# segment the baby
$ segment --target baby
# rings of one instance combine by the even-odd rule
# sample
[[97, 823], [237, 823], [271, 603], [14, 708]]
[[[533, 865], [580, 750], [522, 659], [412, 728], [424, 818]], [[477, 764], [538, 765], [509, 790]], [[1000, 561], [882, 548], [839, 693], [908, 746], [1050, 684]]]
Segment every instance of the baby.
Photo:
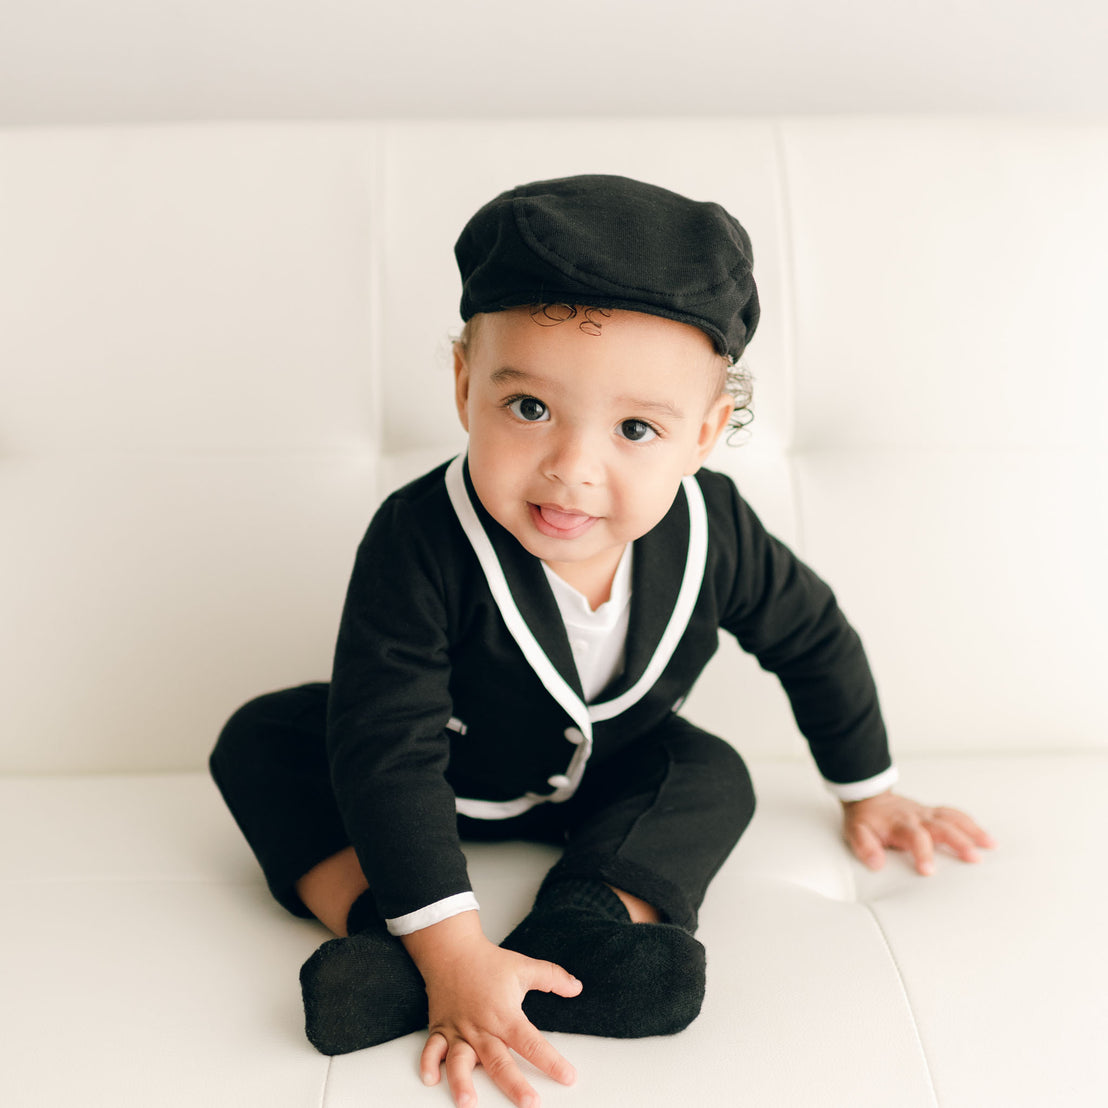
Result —
[[[677, 1033], [698, 1015], [705, 988], [705, 951], [694, 935], [706, 890], [755, 811], [750, 777], [736, 749], [679, 716], [680, 705], [713, 653], [721, 626], [780, 679], [823, 778], [843, 803], [845, 836], [858, 857], [876, 869], [888, 847], [911, 851], [918, 872], [930, 873], [936, 843], [971, 862], [991, 838], [961, 811], [926, 808], [891, 791], [897, 777], [864, 649], [826, 584], [763, 528], [730, 479], [700, 468], [748, 395], [736, 362], [756, 329], [759, 311], [748, 234], [725, 209], [623, 177], [584, 176], [533, 183], [499, 195], [473, 215], [456, 244], [465, 328], [455, 347], [455, 396], [469, 451], [391, 495], [378, 510], [359, 549], [338, 636], [332, 681], [263, 696], [242, 708], [225, 727], [211, 759], [212, 772], [279, 901], [295, 914], [316, 916], [335, 933], [300, 971], [309, 1039], [324, 1053], [342, 1053], [429, 1027], [420, 1073], [432, 1085], [443, 1067], [458, 1108], [476, 1103], [471, 1073], [478, 1063], [519, 1108], [539, 1103], [511, 1052], [565, 1084], [574, 1071], [540, 1032], [554, 1030], [623, 1037]], [[563, 848], [527, 916], [499, 947], [484, 936], [461, 842], [465, 839], [538, 839]]]

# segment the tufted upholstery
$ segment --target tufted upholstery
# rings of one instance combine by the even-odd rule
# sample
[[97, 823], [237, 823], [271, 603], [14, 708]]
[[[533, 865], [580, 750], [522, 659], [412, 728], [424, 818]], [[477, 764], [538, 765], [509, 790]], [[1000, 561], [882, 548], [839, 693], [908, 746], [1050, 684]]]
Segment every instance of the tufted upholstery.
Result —
[[[0, 131], [0, 733], [1, 1102], [16, 1105], [447, 1105], [447, 1092], [418, 1086], [418, 1037], [328, 1061], [302, 1040], [295, 970], [325, 934], [274, 906], [202, 767], [219, 725], [240, 702], [265, 689], [324, 677], [354, 547], [381, 494], [463, 446], [450, 395], [449, 338], [458, 327], [451, 245], [467, 215], [497, 191], [524, 180], [580, 172], [620, 172], [726, 205], [752, 233], [764, 318], [747, 358], [756, 378], [757, 416], [747, 443], [719, 448], [711, 464], [730, 471], [768, 524], [829, 579], [868, 645], [907, 794], [969, 809], [1002, 843], [978, 868], [945, 859], [928, 881], [895, 858], [876, 876], [852, 861], [838, 839], [836, 803], [823, 792], [776, 685], [728, 643], [691, 697], [688, 714], [732, 740], [749, 760], [761, 802], [754, 824], [710, 891], [700, 932], [709, 950], [709, 996], [703, 1017], [672, 1041], [558, 1040], [581, 1074], [572, 1091], [539, 1081], [547, 1104], [939, 1105], [954, 1108], [1100, 1104], [1108, 1098], [1103, 810], [1108, 784], [1108, 707], [1102, 693], [1108, 601], [1108, 453], [1102, 426], [1108, 407], [1108, 127], [1060, 121], [850, 118], [213, 125]], [[548, 856], [533, 846], [471, 851], [487, 932], [501, 936], [523, 912]]]

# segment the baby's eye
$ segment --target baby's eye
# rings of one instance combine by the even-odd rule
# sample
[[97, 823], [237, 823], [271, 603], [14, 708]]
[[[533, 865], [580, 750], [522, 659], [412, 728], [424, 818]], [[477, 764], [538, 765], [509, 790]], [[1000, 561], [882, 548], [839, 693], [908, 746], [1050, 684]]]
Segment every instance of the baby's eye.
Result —
[[507, 405], [509, 410], [520, 419], [530, 422], [543, 421], [549, 419], [549, 412], [544, 403], [534, 397], [527, 396], [514, 399]]
[[657, 433], [653, 427], [644, 421], [636, 419], [627, 419], [620, 424], [620, 434], [627, 440], [633, 442], [643, 442], [648, 441], [656, 437]]

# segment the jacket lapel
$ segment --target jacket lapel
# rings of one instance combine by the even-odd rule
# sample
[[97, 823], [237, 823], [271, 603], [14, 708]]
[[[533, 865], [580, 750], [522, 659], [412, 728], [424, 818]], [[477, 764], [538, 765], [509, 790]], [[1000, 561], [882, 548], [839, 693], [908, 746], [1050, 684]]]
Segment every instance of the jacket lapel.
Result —
[[603, 701], [616, 698], [639, 680], [652, 660], [673, 613], [685, 570], [689, 538], [689, 517], [684, 488], [680, 488], [666, 516], [649, 532], [634, 543], [631, 607], [623, 673], [604, 689], [598, 700]]
[[512, 535], [492, 518], [482, 505], [473, 488], [467, 463], [464, 470], [466, 492], [481, 524], [490, 541], [517, 608], [544, 654], [560, 675], [579, 698], [583, 698], [582, 688], [565, 628], [556, 602], [539, 560], [527, 552]]

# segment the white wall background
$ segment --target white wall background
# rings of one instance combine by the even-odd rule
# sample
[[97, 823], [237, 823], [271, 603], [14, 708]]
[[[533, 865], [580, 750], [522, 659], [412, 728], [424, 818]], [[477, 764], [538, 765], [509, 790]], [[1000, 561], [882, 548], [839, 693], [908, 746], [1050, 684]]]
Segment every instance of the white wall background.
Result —
[[497, 0], [0, 0], [0, 125], [226, 119], [286, 119], [390, 117], [625, 115], [1025, 112], [1108, 114], [1108, 5], [1099, 0], [560, 0], [552, 5]]

